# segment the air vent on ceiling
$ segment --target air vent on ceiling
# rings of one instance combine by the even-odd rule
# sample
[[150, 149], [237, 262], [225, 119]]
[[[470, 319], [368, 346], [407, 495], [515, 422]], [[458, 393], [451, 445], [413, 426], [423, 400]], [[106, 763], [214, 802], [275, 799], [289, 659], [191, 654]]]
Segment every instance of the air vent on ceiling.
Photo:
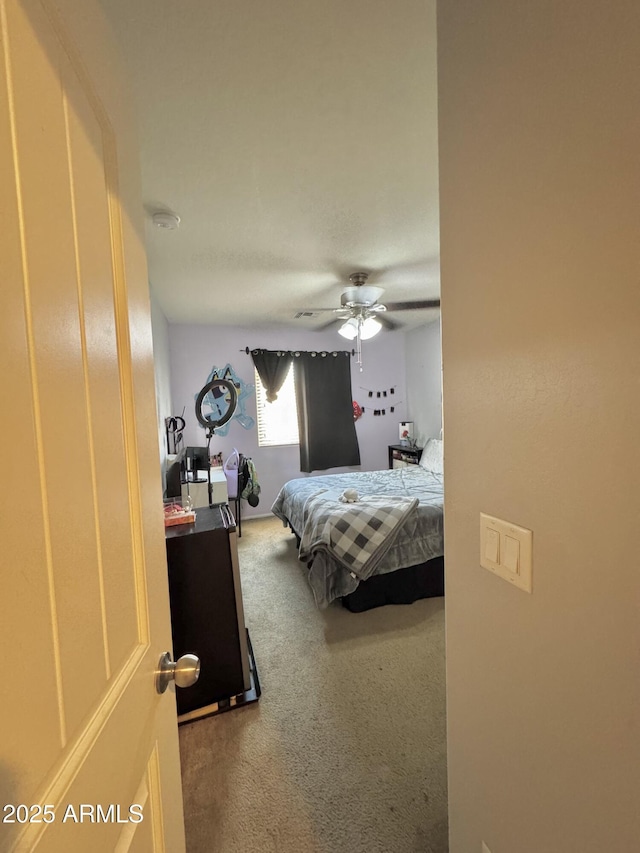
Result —
[[309, 311], [298, 311], [294, 316], [295, 319], [318, 316], [319, 312]]

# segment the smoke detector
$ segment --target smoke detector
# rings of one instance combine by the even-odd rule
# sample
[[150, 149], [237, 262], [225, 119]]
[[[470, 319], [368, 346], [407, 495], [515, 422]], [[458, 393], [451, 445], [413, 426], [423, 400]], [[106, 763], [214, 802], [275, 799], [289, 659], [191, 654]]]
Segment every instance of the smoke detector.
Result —
[[179, 227], [180, 221], [180, 217], [172, 213], [165, 211], [158, 211], [152, 214], [152, 220], [155, 226], [162, 229], [171, 230], [175, 230]]

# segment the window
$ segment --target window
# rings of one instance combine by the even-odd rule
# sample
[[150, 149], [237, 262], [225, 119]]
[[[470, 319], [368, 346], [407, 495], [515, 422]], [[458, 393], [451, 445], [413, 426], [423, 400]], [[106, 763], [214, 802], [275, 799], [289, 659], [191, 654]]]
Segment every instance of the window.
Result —
[[275, 401], [269, 403], [266, 399], [266, 391], [256, 370], [255, 377], [258, 434], [258, 446], [294, 445], [299, 443], [298, 426], [293, 363]]

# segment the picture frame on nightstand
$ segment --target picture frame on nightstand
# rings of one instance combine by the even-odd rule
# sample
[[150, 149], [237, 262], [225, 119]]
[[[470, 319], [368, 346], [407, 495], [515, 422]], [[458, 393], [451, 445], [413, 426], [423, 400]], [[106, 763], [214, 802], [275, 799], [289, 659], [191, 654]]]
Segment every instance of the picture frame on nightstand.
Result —
[[399, 423], [399, 444], [404, 445], [413, 446], [414, 442], [414, 422], [405, 421]]

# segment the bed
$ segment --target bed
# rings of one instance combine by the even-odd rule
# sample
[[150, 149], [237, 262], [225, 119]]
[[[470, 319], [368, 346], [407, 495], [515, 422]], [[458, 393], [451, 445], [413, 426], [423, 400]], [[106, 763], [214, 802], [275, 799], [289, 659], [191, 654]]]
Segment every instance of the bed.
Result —
[[[337, 598], [351, 611], [360, 611], [390, 603], [410, 603], [420, 598], [444, 594], [442, 441], [432, 440], [428, 442], [418, 465], [372, 472], [353, 472], [294, 479], [283, 485], [271, 509], [297, 537], [299, 557], [307, 566], [308, 578], [318, 607], [324, 608]], [[353, 496], [349, 489], [358, 494], [354, 503], [349, 500]]]

